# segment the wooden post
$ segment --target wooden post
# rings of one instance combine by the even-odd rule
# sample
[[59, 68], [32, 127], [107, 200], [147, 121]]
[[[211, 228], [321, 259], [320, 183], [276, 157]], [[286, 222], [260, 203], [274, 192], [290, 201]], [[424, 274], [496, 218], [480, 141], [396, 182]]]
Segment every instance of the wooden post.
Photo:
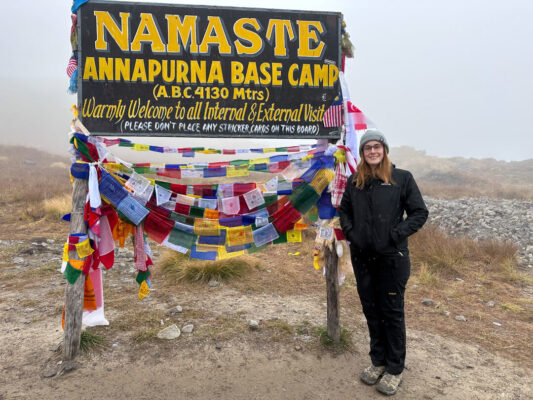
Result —
[[[83, 272], [73, 285], [67, 282], [65, 294], [65, 319], [63, 349], [63, 360], [71, 360], [76, 356], [79, 349], [81, 335], [85, 278]], [[88, 179], [76, 179], [74, 181], [72, 197], [72, 207], [70, 223], [70, 233], [87, 233], [87, 228], [84, 221], [84, 210], [88, 187]], [[79, 259], [77, 251], [69, 252], [69, 258], [74, 259]]]
[[327, 291], [327, 333], [336, 345], [340, 342], [340, 329], [339, 306], [339, 295], [338, 272], [338, 258], [335, 246], [337, 241], [333, 240], [332, 250], [327, 246], [325, 246], [326, 287]]

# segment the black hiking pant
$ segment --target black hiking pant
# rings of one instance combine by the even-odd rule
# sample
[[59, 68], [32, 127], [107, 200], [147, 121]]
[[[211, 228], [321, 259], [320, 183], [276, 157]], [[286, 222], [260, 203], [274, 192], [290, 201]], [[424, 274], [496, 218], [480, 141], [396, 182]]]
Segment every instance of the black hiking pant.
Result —
[[363, 311], [367, 321], [370, 338], [370, 358], [374, 366], [385, 366], [388, 373], [395, 375], [400, 374], [404, 368], [406, 349], [406, 336], [404, 310], [404, 299], [405, 287], [410, 274], [410, 262], [408, 254], [399, 254], [395, 256], [381, 256], [360, 258], [352, 253], [352, 263], [357, 283], [357, 288]]

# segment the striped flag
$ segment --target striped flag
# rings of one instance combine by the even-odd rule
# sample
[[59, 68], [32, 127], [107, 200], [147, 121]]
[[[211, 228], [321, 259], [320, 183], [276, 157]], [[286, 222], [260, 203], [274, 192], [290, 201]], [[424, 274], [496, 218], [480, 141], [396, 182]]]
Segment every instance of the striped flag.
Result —
[[349, 112], [354, 122], [354, 126], [355, 130], [365, 130], [371, 128], [375, 128], [375, 124], [364, 115], [362, 111], [349, 101], [347, 103], [348, 114]]
[[71, 78], [74, 72], [77, 68], [77, 60], [75, 57], [71, 57], [69, 60], [67, 67], [66, 72], [69, 78]]
[[333, 127], [340, 127], [343, 123], [342, 101], [342, 97], [338, 96], [326, 111], [324, 115], [323, 120], [324, 126], [328, 128]]

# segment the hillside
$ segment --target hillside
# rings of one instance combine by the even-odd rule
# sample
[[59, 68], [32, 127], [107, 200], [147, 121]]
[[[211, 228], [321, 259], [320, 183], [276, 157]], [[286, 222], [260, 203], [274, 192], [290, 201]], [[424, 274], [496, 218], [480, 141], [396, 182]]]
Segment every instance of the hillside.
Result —
[[443, 158], [427, 155], [424, 151], [416, 150], [410, 147], [398, 147], [391, 150], [391, 158], [397, 167], [410, 170], [416, 178], [424, 194], [440, 198], [449, 198], [486, 196], [496, 198], [528, 200], [533, 200], [533, 159], [509, 162], [492, 159], [478, 159], [457, 157], [449, 158]]

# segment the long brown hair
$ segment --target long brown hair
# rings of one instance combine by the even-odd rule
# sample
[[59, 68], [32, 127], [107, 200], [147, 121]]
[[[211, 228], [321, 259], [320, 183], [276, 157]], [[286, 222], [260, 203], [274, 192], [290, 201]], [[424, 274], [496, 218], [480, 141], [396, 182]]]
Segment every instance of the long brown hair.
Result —
[[373, 173], [370, 165], [366, 161], [363, 154], [360, 154], [360, 161], [357, 167], [357, 172], [354, 181], [358, 189], [363, 189], [368, 178], [376, 178], [380, 179], [385, 183], [393, 183], [391, 177], [392, 165], [387, 152], [384, 148], [383, 153], [383, 158]]

